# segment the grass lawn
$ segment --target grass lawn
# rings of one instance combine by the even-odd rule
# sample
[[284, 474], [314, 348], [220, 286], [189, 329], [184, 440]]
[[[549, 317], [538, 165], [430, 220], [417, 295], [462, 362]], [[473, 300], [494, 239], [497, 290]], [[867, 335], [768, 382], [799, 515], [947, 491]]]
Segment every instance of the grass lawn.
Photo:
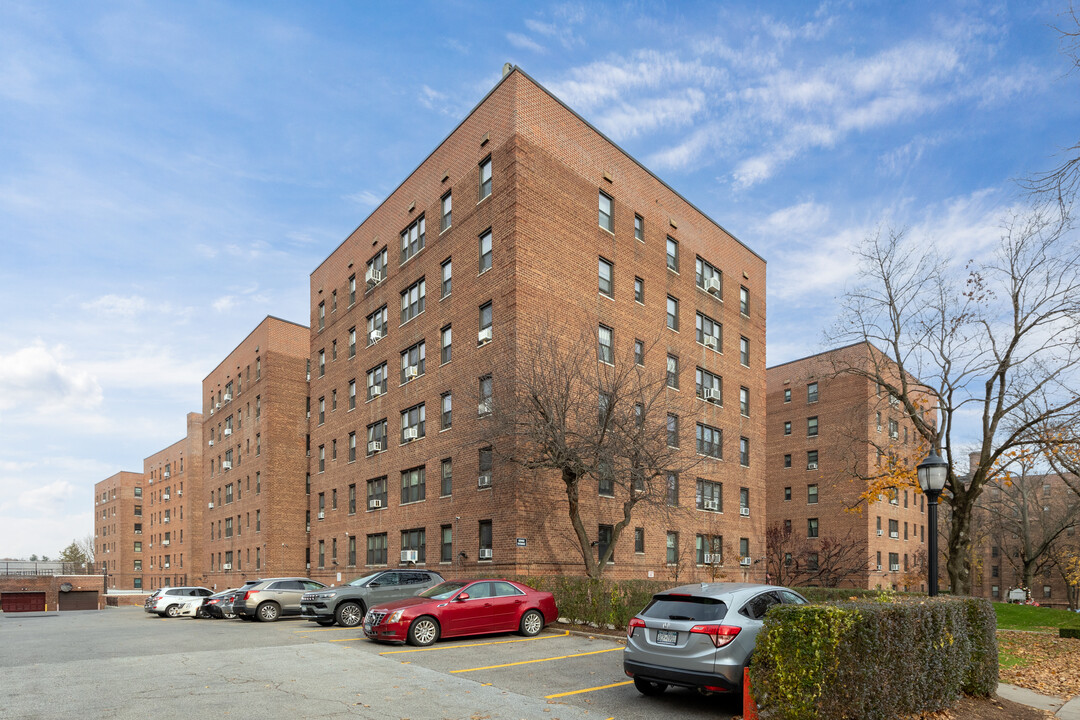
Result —
[[997, 626], [999, 630], [1026, 630], [1057, 633], [1058, 628], [1080, 628], [1080, 613], [1075, 613], [1063, 610], [1031, 606], [1002, 603], [993, 603], [994, 608], [997, 615]]

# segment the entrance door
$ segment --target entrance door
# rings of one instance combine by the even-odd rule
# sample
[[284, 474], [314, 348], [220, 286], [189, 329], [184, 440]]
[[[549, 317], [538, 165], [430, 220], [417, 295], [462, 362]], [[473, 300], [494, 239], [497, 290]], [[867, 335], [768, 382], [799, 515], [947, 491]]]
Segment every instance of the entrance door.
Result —
[[94, 610], [98, 609], [98, 591], [71, 591], [59, 593], [59, 610], [63, 611], [74, 610]]
[[4, 613], [25, 612], [34, 612], [45, 611], [45, 603], [46, 594], [43, 592], [6, 592], [0, 595], [0, 604]]

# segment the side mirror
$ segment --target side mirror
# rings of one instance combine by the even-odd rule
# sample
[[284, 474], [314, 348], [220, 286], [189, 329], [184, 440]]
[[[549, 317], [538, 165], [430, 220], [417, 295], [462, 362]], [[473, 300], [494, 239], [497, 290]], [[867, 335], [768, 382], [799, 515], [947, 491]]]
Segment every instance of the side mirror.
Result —
[[382, 585], [379, 581], [375, 580], [376, 581], [372, 581], [366, 586], [369, 587], [378, 587]]
[[458, 601], [462, 601], [467, 600], [471, 597], [467, 593], [463, 592], [458, 595], [456, 599]]

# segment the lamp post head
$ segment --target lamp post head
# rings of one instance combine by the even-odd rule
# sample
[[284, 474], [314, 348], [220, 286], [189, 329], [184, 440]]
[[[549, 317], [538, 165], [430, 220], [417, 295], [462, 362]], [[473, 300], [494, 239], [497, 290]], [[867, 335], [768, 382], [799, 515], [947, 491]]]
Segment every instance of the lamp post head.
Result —
[[948, 470], [948, 465], [932, 448], [928, 456], [916, 467], [919, 484], [922, 490], [933, 498], [943, 490], [946, 482]]

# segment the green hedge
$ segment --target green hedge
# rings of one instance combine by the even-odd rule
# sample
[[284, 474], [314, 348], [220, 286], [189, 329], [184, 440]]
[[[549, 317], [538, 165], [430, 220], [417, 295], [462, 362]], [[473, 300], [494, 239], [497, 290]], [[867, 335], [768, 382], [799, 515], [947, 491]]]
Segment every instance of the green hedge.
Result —
[[1059, 628], [1059, 638], [1071, 638], [1080, 639], [1080, 628]]
[[611, 625], [618, 629], [625, 629], [630, 619], [644, 608], [654, 594], [673, 587], [671, 582], [643, 580], [626, 580], [616, 581], [604, 579], [597, 581], [584, 577], [560, 576], [518, 576], [507, 578], [525, 584], [537, 589], [553, 593], [560, 616], [574, 622], [599, 626]]
[[878, 720], [943, 709], [955, 703], [961, 692], [989, 696], [997, 687], [998, 669], [995, 616], [989, 601], [973, 598], [925, 600], [895, 598], [885, 602], [852, 602], [804, 606], [779, 606], [770, 610], [758, 639], [751, 670], [751, 684], [756, 699], [770, 717], [785, 720], [860, 718]]

